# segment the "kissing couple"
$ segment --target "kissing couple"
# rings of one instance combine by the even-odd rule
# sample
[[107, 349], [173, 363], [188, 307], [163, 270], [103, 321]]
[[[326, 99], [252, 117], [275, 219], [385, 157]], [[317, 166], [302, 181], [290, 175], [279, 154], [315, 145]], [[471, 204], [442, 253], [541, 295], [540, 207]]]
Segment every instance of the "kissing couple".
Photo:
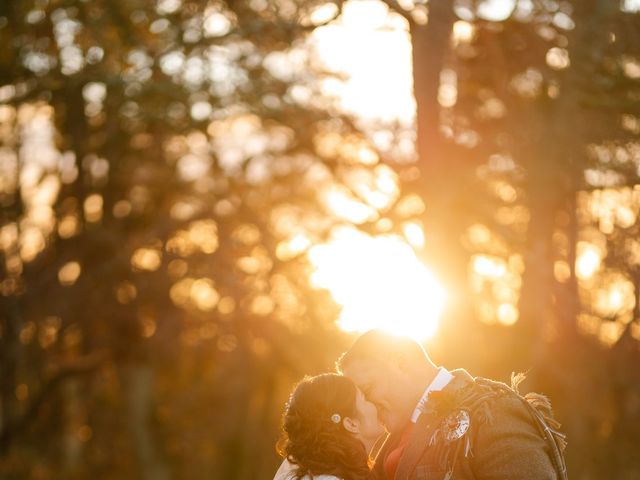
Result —
[[291, 394], [283, 416], [282, 435], [276, 447], [284, 460], [273, 480], [505, 480], [510, 479], [567, 480], [567, 473], [563, 453], [566, 443], [546, 397], [532, 392], [522, 397], [517, 388], [524, 375], [512, 375], [512, 385], [470, 375], [464, 370], [449, 370], [435, 365], [420, 344], [408, 338], [389, 335], [379, 330], [372, 330], [361, 335], [336, 363], [338, 373], [328, 373], [306, 378], [297, 385]]

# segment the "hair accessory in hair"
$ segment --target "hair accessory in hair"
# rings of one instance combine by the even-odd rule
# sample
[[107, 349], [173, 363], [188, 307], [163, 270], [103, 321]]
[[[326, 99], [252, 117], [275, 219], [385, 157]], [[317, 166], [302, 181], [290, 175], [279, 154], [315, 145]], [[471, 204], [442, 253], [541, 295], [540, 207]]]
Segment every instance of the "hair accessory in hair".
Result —
[[337, 413], [336, 413], [331, 416], [331, 420], [332, 422], [337, 424], [340, 423], [341, 419], [341, 416]]

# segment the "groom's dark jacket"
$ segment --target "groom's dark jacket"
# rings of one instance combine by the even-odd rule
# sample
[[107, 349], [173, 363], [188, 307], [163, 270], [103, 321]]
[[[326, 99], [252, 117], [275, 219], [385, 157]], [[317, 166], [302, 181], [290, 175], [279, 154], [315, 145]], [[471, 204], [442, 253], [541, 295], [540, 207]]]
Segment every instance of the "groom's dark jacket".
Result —
[[543, 395], [535, 394], [519, 395], [516, 385], [512, 388], [502, 383], [480, 378], [473, 378], [465, 370], [453, 370], [453, 380], [441, 391], [430, 393], [421, 415], [411, 431], [411, 436], [402, 453], [393, 479], [387, 479], [384, 464], [385, 457], [398, 446], [402, 433], [390, 434], [377, 455], [373, 471], [375, 480], [567, 480], [566, 469], [562, 452], [565, 445], [564, 436], [557, 431], [559, 424], [553, 419], [549, 402]]

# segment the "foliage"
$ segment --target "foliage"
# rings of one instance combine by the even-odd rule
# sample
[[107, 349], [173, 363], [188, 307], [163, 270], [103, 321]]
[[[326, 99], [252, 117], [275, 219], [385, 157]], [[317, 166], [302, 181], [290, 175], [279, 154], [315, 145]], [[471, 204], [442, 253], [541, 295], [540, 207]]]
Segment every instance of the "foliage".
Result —
[[[481, 2], [444, 0], [440, 2], [383, 1], [412, 36], [417, 158], [413, 163], [375, 148], [362, 121], [346, 116], [324, 87], [333, 78], [308, 44], [309, 33], [339, 16], [343, 2], [288, 0], [208, 1], [112, 1], [31, 0], [1, 2], [0, 8], [0, 57], [0, 344], [0, 477], [33, 478], [269, 478], [277, 463], [273, 450], [281, 408], [291, 384], [303, 375], [328, 370], [348, 339], [334, 324], [340, 308], [327, 292], [313, 288], [308, 250], [328, 239], [337, 225], [355, 226], [371, 235], [402, 232], [403, 221], [421, 216], [426, 244], [421, 253], [454, 297], [429, 350], [437, 361], [501, 379], [515, 369], [529, 370], [530, 388], [549, 394], [567, 433], [570, 476], [636, 478], [640, 467], [634, 455], [640, 412], [640, 379], [632, 367], [639, 357], [640, 317], [638, 138], [640, 131], [640, 15], [611, 0], [518, 1], [500, 18], [492, 18]], [[375, 190], [391, 178], [394, 188]]]
[[[342, 185], [343, 196], [350, 196], [348, 177], [354, 173], [375, 179], [376, 163], [362, 164], [346, 146], [365, 148], [367, 143], [348, 118], [335, 113], [331, 99], [318, 94], [318, 79], [325, 76], [305, 44], [306, 34], [320, 23], [312, 21], [315, 2], [186, 2], [163, 0], [159, 2], [4, 2], [0, 16], [2, 51], [2, 236], [2, 419], [3, 477], [72, 478], [118, 475], [148, 478], [248, 478], [274, 466], [273, 444], [281, 406], [290, 383], [303, 374], [329, 368], [344, 339], [333, 323], [336, 311], [326, 294], [309, 288], [305, 250], [326, 237], [332, 226], [345, 222], [325, 203], [326, 190]], [[262, 446], [257, 456], [252, 445]]]

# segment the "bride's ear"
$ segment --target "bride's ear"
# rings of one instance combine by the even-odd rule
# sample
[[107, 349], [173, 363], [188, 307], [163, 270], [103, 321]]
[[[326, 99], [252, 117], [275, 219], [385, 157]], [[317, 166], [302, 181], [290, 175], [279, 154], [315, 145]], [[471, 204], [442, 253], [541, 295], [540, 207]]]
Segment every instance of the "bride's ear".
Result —
[[355, 434], [359, 433], [359, 423], [349, 417], [344, 417], [342, 423], [344, 428], [351, 433]]

